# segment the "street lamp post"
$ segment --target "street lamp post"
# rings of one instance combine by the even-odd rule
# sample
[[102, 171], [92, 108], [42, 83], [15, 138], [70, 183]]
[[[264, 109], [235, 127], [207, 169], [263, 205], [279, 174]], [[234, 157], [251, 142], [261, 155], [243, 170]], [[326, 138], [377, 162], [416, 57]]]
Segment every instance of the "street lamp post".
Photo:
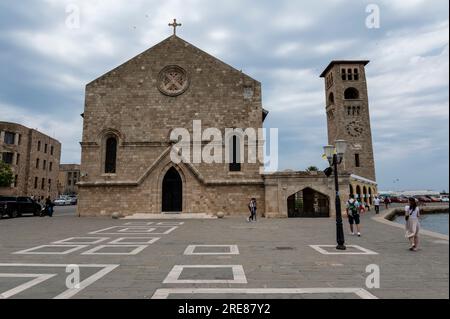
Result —
[[[334, 175], [336, 196], [335, 195], [336, 221], [336, 227], [337, 245], [336, 249], [341, 250], [346, 250], [344, 233], [343, 226], [342, 211], [340, 195], [339, 186], [339, 180], [338, 167], [342, 162], [346, 151], [347, 145], [346, 141], [342, 140], [338, 140], [335, 142], [335, 146], [325, 146], [324, 148], [326, 156], [333, 171]], [[327, 170], [330, 171], [330, 169]]]

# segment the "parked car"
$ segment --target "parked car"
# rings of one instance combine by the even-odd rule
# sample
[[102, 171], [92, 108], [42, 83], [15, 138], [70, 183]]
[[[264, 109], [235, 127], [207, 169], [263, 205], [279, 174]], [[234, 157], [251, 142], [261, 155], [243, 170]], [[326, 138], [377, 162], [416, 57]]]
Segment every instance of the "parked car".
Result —
[[440, 197], [441, 201], [441, 202], [445, 202], [448, 203], [449, 201], [449, 197], [447, 196], [442, 196]]
[[29, 197], [0, 197], [0, 218], [7, 216], [13, 218], [19, 217], [25, 215], [30, 215], [39, 216], [42, 208], [40, 204], [39, 204]]
[[425, 196], [431, 200], [431, 202], [436, 203], [441, 202], [441, 199], [437, 197], [433, 196]]
[[408, 203], [409, 202], [409, 198], [405, 196], [401, 196], [402, 203]]
[[392, 203], [408, 203], [408, 198], [401, 196], [397, 196], [399, 197], [392, 197], [390, 198]]
[[54, 201], [55, 206], [66, 206], [71, 205], [71, 199], [68, 197], [64, 196], [60, 196], [59, 198]]
[[73, 195], [67, 197], [70, 199], [71, 203], [71, 205], [77, 205], [77, 200], [78, 202], [77, 196]]
[[17, 206], [16, 205], [17, 199], [14, 197], [2, 197], [4, 196], [0, 197], [0, 219], [6, 216], [10, 218], [14, 218], [18, 216]]
[[430, 203], [432, 202], [431, 199], [427, 198], [429, 197], [423, 196], [416, 196], [415, 198], [421, 203]]

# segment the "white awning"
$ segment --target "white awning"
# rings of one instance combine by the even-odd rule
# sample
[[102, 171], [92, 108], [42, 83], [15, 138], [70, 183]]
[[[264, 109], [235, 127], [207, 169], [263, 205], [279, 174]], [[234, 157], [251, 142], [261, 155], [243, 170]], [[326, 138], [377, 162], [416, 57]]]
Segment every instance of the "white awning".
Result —
[[374, 186], [378, 185], [377, 182], [371, 180], [357, 175], [352, 174], [350, 177], [356, 180], [366, 183], [376, 185]]

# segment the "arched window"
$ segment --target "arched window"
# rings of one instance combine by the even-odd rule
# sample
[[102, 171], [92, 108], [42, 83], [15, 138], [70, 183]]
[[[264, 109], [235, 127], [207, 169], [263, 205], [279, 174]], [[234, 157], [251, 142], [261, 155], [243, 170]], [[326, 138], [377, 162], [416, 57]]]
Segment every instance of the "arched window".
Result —
[[114, 174], [116, 173], [117, 151], [117, 141], [116, 137], [110, 137], [106, 139], [105, 156], [105, 173], [108, 174]]
[[345, 81], [347, 80], [346, 69], [342, 69], [341, 72], [342, 80]]
[[231, 138], [230, 161], [230, 165], [229, 170], [232, 172], [240, 172], [241, 170], [241, 166], [240, 153], [241, 149], [240, 146], [241, 146], [239, 137], [235, 135], [234, 134]]
[[348, 73], [347, 76], [347, 80], [352, 81], [353, 79], [352, 69], [350, 67], [347, 72]]
[[334, 95], [332, 91], [329, 95], [328, 102], [329, 105], [333, 105], [335, 102]]
[[358, 68], [354, 68], [354, 80], [357, 81], [359, 80], [359, 72]]
[[356, 89], [352, 87], [345, 90], [344, 94], [344, 98], [347, 100], [352, 100], [359, 99], [359, 91]]

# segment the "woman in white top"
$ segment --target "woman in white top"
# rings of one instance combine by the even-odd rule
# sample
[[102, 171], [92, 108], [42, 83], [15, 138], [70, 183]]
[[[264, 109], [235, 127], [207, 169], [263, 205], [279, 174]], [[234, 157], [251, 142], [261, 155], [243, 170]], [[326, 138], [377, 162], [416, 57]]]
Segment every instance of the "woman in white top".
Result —
[[413, 251], [417, 251], [419, 240], [420, 222], [419, 224], [420, 211], [415, 198], [409, 198], [409, 206], [405, 207], [406, 231], [406, 236], [409, 240], [411, 245], [410, 250]]

